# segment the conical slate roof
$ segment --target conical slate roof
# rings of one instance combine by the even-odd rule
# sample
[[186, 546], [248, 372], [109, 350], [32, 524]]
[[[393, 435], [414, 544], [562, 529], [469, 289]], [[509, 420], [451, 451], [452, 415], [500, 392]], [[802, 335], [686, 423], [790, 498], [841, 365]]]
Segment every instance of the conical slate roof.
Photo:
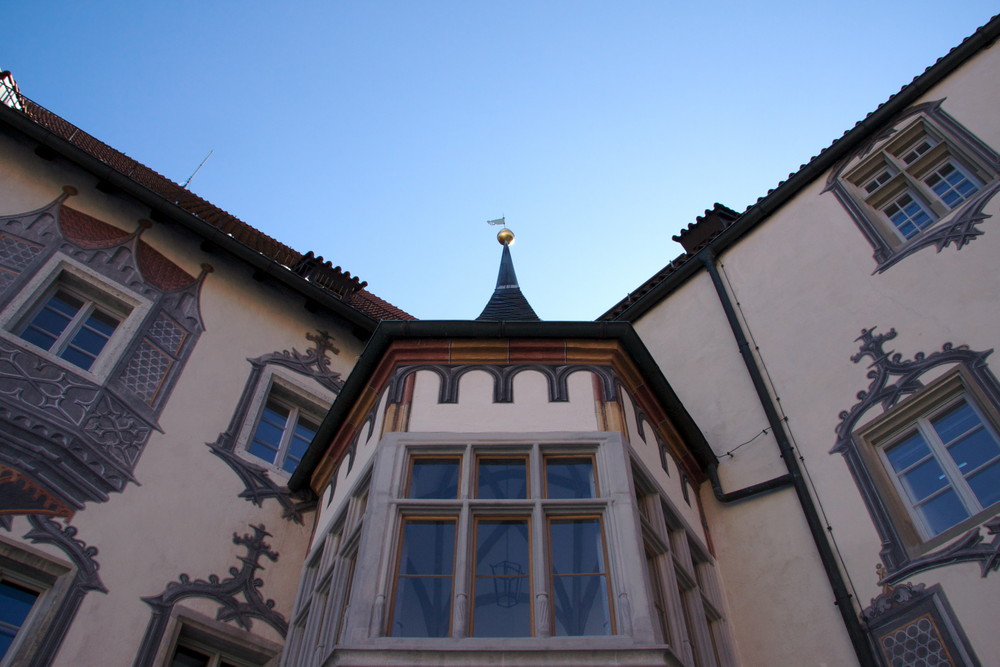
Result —
[[476, 321], [493, 320], [540, 321], [538, 317], [520, 290], [514, 269], [508, 243], [504, 243], [498, 278], [495, 291], [479, 317]]

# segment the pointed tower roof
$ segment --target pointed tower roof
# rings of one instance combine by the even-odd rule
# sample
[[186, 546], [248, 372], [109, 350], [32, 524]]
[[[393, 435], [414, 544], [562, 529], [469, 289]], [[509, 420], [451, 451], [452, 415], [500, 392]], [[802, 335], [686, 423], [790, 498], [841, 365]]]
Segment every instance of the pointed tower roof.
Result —
[[513, 265], [509, 246], [515, 235], [508, 229], [504, 228], [497, 235], [498, 240], [503, 246], [502, 254], [496, 287], [494, 293], [477, 320], [539, 321], [538, 317], [520, 290]]

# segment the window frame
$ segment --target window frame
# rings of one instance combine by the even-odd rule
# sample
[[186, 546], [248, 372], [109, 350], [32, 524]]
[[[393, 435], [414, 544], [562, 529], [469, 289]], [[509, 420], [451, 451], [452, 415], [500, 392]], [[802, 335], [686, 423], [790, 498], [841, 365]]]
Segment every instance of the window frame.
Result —
[[[57, 253], [42, 267], [11, 301], [0, 316], [0, 336], [65, 369], [101, 384], [107, 379], [135, 338], [154, 304], [148, 299], [112, 282], [83, 264]], [[39, 346], [22, 337], [23, 332], [60, 289], [91, 303], [99, 304], [103, 310], [122, 317], [88, 370], [61, 357], [59, 353]]]
[[38, 595], [20, 626], [6, 654], [0, 657], [0, 666], [30, 663], [39, 647], [26, 641], [27, 636], [39, 637], [47, 634], [56, 618], [63, 603], [73, 587], [75, 570], [72, 566], [55, 560], [50, 556], [0, 536], [0, 577], [22, 587], [38, 591]]
[[917, 430], [920, 423], [929, 425], [930, 420], [942, 415], [963, 401], [969, 405], [996, 441], [1000, 443], [1000, 415], [976, 382], [962, 365], [950, 370], [931, 382], [922, 390], [855, 430], [853, 436], [865, 467], [870, 473], [875, 488], [900, 536], [903, 548], [911, 559], [915, 558], [942, 545], [981, 523], [1000, 508], [1000, 501], [969, 513], [967, 518], [936, 534], [932, 533], [909, 501], [906, 492], [885, 456], [885, 450], [900, 442]]
[[[222, 657], [241, 667], [277, 667], [282, 649], [280, 645], [261, 636], [234, 627], [181, 605], [175, 605], [171, 612], [170, 627], [153, 663], [161, 667], [170, 667], [177, 648], [183, 646], [206, 653], [213, 653], [213, 658]], [[209, 665], [219, 664], [217, 660]]]
[[305, 413], [318, 425], [322, 423], [324, 416], [335, 398], [334, 394], [317, 384], [306, 387], [299, 377], [292, 372], [278, 366], [266, 365], [251, 394], [246, 416], [238, 433], [234, 450], [243, 459], [260, 466], [282, 479], [289, 479], [292, 473], [285, 471], [282, 467], [283, 460], [282, 453], [286, 453], [292, 437], [287, 426], [282, 432], [282, 444], [273, 463], [249, 451], [272, 393], [277, 393], [277, 402], [292, 406], [299, 414]]
[[[468, 600], [475, 588], [475, 548], [476, 530], [480, 521], [495, 519], [526, 520], [529, 528], [529, 635], [502, 638], [513, 642], [548, 637], [573, 640], [576, 636], [555, 634], [556, 624], [549, 530], [551, 520], [585, 517], [598, 519], [605, 567], [604, 574], [607, 590], [606, 612], [611, 623], [608, 635], [586, 635], [591, 638], [614, 637], [619, 631], [615, 598], [614, 553], [610, 546], [610, 498], [601, 494], [602, 467], [600, 453], [601, 443], [582, 439], [578, 442], [475, 442], [457, 446], [441, 443], [407, 443], [400, 447], [402, 458], [396, 496], [391, 502], [395, 507], [394, 536], [387, 580], [386, 619], [382, 631], [385, 636], [403, 640], [428, 639], [391, 634], [399, 586], [399, 561], [403, 546], [402, 531], [407, 521], [453, 518], [456, 528], [456, 545], [448, 640], [494, 640], [498, 637], [475, 637], [475, 600], [463, 610], [454, 601], [462, 594]], [[413, 460], [460, 457], [458, 495], [455, 499], [421, 499], [408, 497]], [[478, 464], [479, 460], [504, 458], [526, 460], [527, 497], [520, 499], [477, 498]], [[545, 481], [547, 461], [559, 458], [587, 458], [591, 463], [595, 496], [586, 498], [549, 498]], [[548, 629], [536, 626], [536, 596], [544, 592], [550, 602]]]
[[[860, 202], [873, 213], [871, 217], [882, 236], [892, 247], [899, 249], [947, 218], [987, 183], [995, 179], [985, 167], [960, 151], [954, 142], [948, 140], [940, 130], [930, 124], [926, 117], [921, 116], [888, 139], [859, 164], [851, 168], [843, 178]], [[975, 191], [953, 205], [949, 205], [926, 181], [947, 163], [961, 173], [976, 187]], [[915, 225], [920, 229], [908, 236], [886, 210], [908, 195], [931, 220], [925, 225]], [[915, 151], [914, 145], [930, 144], [928, 148], [907, 161], [907, 156]], [[867, 188], [885, 172], [890, 176], [873, 189]]]
[[[899, 114], [893, 122], [845, 157], [829, 172], [824, 192], [831, 191], [874, 250], [875, 272], [879, 274], [920, 249], [934, 247], [939, 251], [950, 244], [959, 250], [984, 232], [977, 227], [984, 218], [981, 211], [1000, 191], [1000, 154], [976, 136], [942, 109], [942, 99], [918, 104]], [[925, 181], [932, 171], [949, 159], [977, 184], [978, 190], [953, 206], [944, 204]], [[889, 195], [900, 196], [908, 191], [935, 219], [907, 240], [882, 210]], [[907, 164], [903, 159], [920, 137], [926, 137], [931, 146]], [[879, 186], [867, 191], [864, 187], [887, 168], [892, 175]]]

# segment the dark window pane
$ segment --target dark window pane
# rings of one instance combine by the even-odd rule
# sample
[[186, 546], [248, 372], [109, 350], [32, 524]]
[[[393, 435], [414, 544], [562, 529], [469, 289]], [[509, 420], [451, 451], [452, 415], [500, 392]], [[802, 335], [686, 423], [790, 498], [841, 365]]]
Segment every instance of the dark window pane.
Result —
[[932, 535], [936, 535], [969, 517], [969, 515], [953, 489], [948, 490], [921, 506], [919, 510], [926, 520]]
[[451, 575], [453, 567], [455, 542], [455, 522], [451, 520], [407, 520], [404, 526], [402, 550], [400, 560], [400, 573], [410, 575]]
[[71, 317], [46, 307], [39, 312], [32, 321], [30, 327], [36, 329], [46, 332], [54, 337], [58, 337], [64, 330], [71, 320]]
[[424, 637], [448, 637], [450, 629], [450, 615], [452, 595], [452, 579], [448, 577], [400, 577], [395, 598], [392, 626], [389, 633], [393, 636]]
[[415, 458], [412, 462], [411, 476], [409, 486], [408, 497], [420, 499], [452, 499], [457, 497], [460, 458]]
[[893, 468], [896, 472], [901, 472], [930, 455], [930, 451], [922, 436], [918, 433], [914, 433], [905, 440], [887, 449], [886, 454], [889, 461]]
[[476, 568], [473, 636], [527, 636], [531, 635], [530, 618], [530, 558], [528, 536], [528, 521], [524, 519], [500, 519], [478, 521], [476, 536]]
[[596, 488], [593, 465], [593, 459], [589, 457], [551, 457], [546, 459], [547, 498], [556, 499], [592, 498], [596, 496]]
[[931, 458], [899, 477], [913, 502], [917, 502], [926, 498], [939, 489], [950, 485], [936, 458]]
[[934, 427], [942, 441], [947, 444], [974, 427], [981, 423], [975, 412], [968, 404], [963, 402], [947, 413], [933, 420]]
[[968, 478], [968, 482], [983, 508], [987, 508], [995, 503], [1000, 502], [1000, 463], [995, 463], [974, 474]]
[[50, 350], [57, 338], [41, 330], [33, 327], [29, 327], [20, 335], [23, 339], [45, 350]]
[[475, 582], [474, 625], [473, 636], [482, 637], [525, 637], [531, 635], [530, 586], [529, 576], [512, 577], [476, 577]]
[[476, 544], [476, 574], [480, 576], [511, 576], [526, 575], [530, 566], [528, 534], [528, 521], [519, 519], [482, 520], [477, 523]]
[[11, 638], [24, 621], [38, 596], [36, 592], [9, 582], [0, 582], [0, 629], [5, 628], [9, 630]]
[[89, 370], [96, 358], [76, 348], [71, 347], [67, 347], [59, 356], [69, 362], [85, 370]]
[[611, 635], [611, 624], [606, 577], [602, 575], [587, 575], [585, 576], [567, 576], [555, 577], [553, 583], [554, 592], [553, 603], [556, 635], [578, 636], [583, 635]]
[[481, 458], [478, 462], [478, 472], [476, 497], [484, 499], [522, 499], [527, 497], [527, 471], [526, 460], [521, 458]]
[[949, 453], [964, 476], [969, 474], [1000, 455], [1000, 447], [994, 438], [984, 427], [980, 427], [960, 439], [949, 448]]
[[204, 667], [210, 664], [211, 656], [185, 646], [178, 646], [171, 662], [171, 667]]
[[554, 575], [565, 574], [595, 573], [605, 571], [600, 521], [594, 517], [585, 519], [560, 519], [551, 521], [550, 530], [551, 569]]
[[96, 309], [90, 316], [87, 321], [87, 326], [102, 334], [106, 337], [110, 337], [119, 324], [119, 320], [111, 315], [102, 311]]
[[70, 345], [77, 348], [84, 353], [92, 357], [97, 357], [103, 349], [109, 339], [102, 334], [86, 327], [81, 327], [73, 337]]

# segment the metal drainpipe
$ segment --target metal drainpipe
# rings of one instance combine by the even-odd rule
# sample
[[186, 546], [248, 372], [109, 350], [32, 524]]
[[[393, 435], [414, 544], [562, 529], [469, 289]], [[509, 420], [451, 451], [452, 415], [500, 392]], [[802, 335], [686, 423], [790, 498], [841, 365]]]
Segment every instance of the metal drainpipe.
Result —
[[787, 473], [769, 480], [730, 492], [724, 492], [717, 472], [718, 464], [710, 464], [706, 470], [716, 498], [723, 503], [730, 503], [746, 499], [788, 486], [793, 483], [792, 476]]
[[839, 610], [859, 663], [865, 667], [877, 667], [877, 663], [867, 636], [853, 607], [852, 598], [825, 533], [824, 527], [803, 476], [792, 446], [784, 430], [781, 420], [737, 316], [731, 300], [716, 267], [716, 257], [709, 247], [697, 253], [700, 260], [710, 275], [745, 364], [792, 481], [797, 496], [835, 597], [835, 603]]

